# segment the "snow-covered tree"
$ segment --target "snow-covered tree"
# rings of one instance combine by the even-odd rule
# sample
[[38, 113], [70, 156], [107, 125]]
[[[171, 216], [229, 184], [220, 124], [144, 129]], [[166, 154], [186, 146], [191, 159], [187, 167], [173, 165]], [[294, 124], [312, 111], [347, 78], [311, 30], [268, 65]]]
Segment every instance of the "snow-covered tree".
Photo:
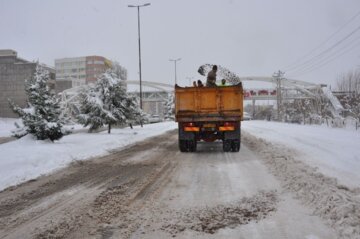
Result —
[[33, 77], [26, 81], [26, 85], [25, 89], [28, 97], [28, 107], [23, 109], [16, 105], [9, 99], [9, 102], [13, 109], [22, 119], [23, 123], [23, 127], [17, 126], [18, 130], [14, 132], [15, 136], [21, 137], [27, 134], [32, 134], [39, 140], [49, 139], [52, 141], [59, 139], [65, 134], [62, 129], [64, 122], [60, 115], [61, 113], [59, 100], [51, 93], [47, 83], [49, 79], [49, 72], [38, 64]]
[[302, 115], [303, 121], [304, 122], [307, 117], [309, 117], [312, 111], [312, 107], [311, 102], [309, 99], [302, 99], [298, 100], [295, 100], [295, 107], [297, 111], [298, 112]]
[[166, 101], [164, 104], [165, 104], [164, 111], [165, 111], [164, 114], [165, 119], [173, 119], [175, 111], [174, 96], [174, 94], [173, 93], [169, 93]]
[[111, 68], [113, 72], [114, 72], [117, 77], [118, 78], [124, 81], [128, 80], [127, 79], [127, 70], [116, 61], [112, 61], [112, 63]]
[[360, 94], [353, 93], [351, 94], [346, 94], [338, 97], [340, 102], [344, 108], [344, 116], [350, 116], [360, 119]]
[[126, 118], [132, 128], [132, 122], [137, 123], [135, 124], [140, 124], [142, 125], [144, 121], [146, 115], [144, 111], [140, 109], [139, 105], [139, 98], [135, 96], [130, 96], [132, 95], [127, 94], [125, 112]]
[[303, 123], [307, 122], [311, 123], [316, 121], [313, 120], [318, 120], [319, 117], [321, 117], [316, 111], [315, 106], [314, 108], [313, 100], [309, 99], [296, 99], [294, 100], [285, 102], [283, 105], [284, 105], [286, 121], [290, 122], [294, 122], [298, 123], [303, 122]]
[[349, 71], [338, 76], [337, 81], [337, 85], [336, 87], [338, 91], [351, 92], [357, 95], [359, 95], [360, 93], [360, 69], [356, 69], [356, 70]]
[[99, 77], [94, 86], [90, 87], [87, 91], [83, 91], [80, 95], [80, 113], [78, 117], [80, 123], [86, 126], [90, 125], [90, 131], [96, 130], [105, 125], [108, 125], [108, 133], [112, 132], [110, 127], [114, 124], [125, 124], [129, 120], [134, 120], [139, 116], [140, 112], [137, 104], [133, 97], [129, 97], [121, 81], [116, 75], [113, 70], [109, 69]]

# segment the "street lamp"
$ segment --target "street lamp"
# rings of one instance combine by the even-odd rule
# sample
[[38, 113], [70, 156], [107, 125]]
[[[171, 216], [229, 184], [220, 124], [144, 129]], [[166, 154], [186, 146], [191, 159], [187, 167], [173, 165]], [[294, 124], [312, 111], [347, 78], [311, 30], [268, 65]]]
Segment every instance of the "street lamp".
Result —
[[176, 59], [169, 59], [169, 61], [173, 61], [175, 66], [175, 84], [177, 84], [177, 80], [176, 65], [177, 61], [180, 61], [182, 59], [180, 58]]
[[139, 5], [128, 5], [128, 7], [136, 7], [138, 11], [138, 37], [139, 55], [139, 72], [140, 90], [140, 108], [143, 109], [142, 106], [142, 82], [141, 65], [141, 52], [140, 35], [140, 7], [150, 6], [150, 3], [145, 3], [147, 4]]

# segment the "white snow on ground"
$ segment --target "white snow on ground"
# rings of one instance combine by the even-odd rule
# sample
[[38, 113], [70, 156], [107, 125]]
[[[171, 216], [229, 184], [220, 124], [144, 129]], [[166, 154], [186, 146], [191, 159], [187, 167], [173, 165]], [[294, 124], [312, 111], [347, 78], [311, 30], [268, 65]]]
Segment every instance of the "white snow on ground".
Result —
[[[112, 129], [111, 134], [109, 134], [105, 131], [98, 133], [89, 133], [85, 132], [70, 134], [53, 143], [47, 140], [43, 141], [35, 140], [29, 135], [18, 140], [2, 144], [0, 144], [0, 190], [5, 188], [37, 177], [43, 174], [46, 174], [60, 168], [64, 167], [74, 160], [81, 160], [93, 157], [107, 154], [109, 150], [121, 148], [153, 136], [159, 135], [169, 130], [175, 129], [178, 125], [173, 122], [164, 122], [160, 123], [144, 125], [144, 127], [136, 126], [132, 129], [128, 128], [118, 129]], [[4, 132], [2, 137], [11, 135], [10, 131], [14, 129], [13, 120], [7, 120], [1, 119], [0, 132]]]
[[0, 118], [0, 137], [10, 137], [12, 135], [11, 131], [16, 129], [16, 126], [14, 124], [15, 122], [20, 123], [21, 121], [20, 119], [10, 118]]
[[337, 178], [339, 183], [351, 187], [360, 187], [360, 130], [356, 131], [312, 125], [301, 125], [282, 123], [263, 121], [246, 121], [242, 123], [242, 130], [272, 143], [279, 143], [289, 148], [295, 149], [298, 153], [296, 159], [301, 160], [310, 166], [317, 167], [320, 172], [327, 176]]
[[[64, 137], [54, 143], [47, 141], [37, 141], [28, 136], [21, 139], [0, 145], [0, 189], [34, 178], [65, 166], [74, 160], [81, 160], [105, 154], [112, 149], [124, 147], [137, 141], [160, 134], [177, 127], [177, 123], [170, 122], [146, 125], [142, 128], [138, 126], [132, 130], [128, 128], [120, 129], [113, 129], [110, 135], [105, 132], [89, 134], [85, 132], [72, 134]], [[242, 125], [243, 130], [257, 137], [273, 143], [279, 143], [298, 152], [296, 159], [301, 160], [310, 166], [318, 168], [321, 173], [338, 179], [340, 183], [350, 187], [360, 187], [360, 181], [360, 131], [340, 129], [316, 126], [290, 124], [262, 121], [244, 121]], [[0, 119], [0, 137], [10, 136], [14, 127], [14, 119]]]

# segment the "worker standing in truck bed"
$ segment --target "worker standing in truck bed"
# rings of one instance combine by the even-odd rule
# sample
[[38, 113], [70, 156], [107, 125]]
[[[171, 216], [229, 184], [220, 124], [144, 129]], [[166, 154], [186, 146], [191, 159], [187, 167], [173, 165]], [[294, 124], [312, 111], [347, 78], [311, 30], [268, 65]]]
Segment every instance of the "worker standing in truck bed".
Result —
[[206, 86], [209, 87], [214, 87], [218, 86], [216, 84], [216, 79], [217, 65], [213, 65], [212, 70], [208, 73], [207, 78]]

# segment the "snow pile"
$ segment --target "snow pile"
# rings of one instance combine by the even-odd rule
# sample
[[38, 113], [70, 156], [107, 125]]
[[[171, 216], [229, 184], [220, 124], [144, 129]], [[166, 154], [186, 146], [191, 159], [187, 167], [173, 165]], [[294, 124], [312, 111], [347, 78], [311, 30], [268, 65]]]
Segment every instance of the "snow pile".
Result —
[[144, 125], [144, 127], [137, 126], [132, 129], [128, 128], [120, 129], [114, 129], [110, 135], [106, 132], [96, 133], [80, 133], [68, 135], [53, 143], [49, 141], [38, 141], [33, 139], [30, 134], [18, 140], [3, 144], [0, 144], [0, 150], [1, 154], [0, 163], [0, 190], [37, 177], [43, 174], [49, 173], [55, 170], [66, 166], [71, 162], [75, 160], [82, 160], [102, 155], [108, 154], [110, 150], [121, 148], [142, 140], [149, 137], [155, 136], [176, 128], [178, 126], [173, 122], [163, 122], [163, 123]]
[[294, 193], [303, 203], [312, 208], [315, 214], [328, 221], [331, 226], [339, 233], [340, 238], [349, 238], [354, 239], [360, 237], [360, 188], [351, 190], [345, 186], [338, 184], [336, 179], [327, 177], [317, 171], [316, 169], [309, 166], [300, 161], [294, 159], [294, 153], [286, 148], [272, 144], [245, 133], [243, 136], [243, 141], [249, 148], [258, 153], [272, 173], [279, 179], [283, 187], [289, 191]]
[[9, 137], [13, 134], [12, 133], [11, 131], [16, 129], [15, 124], [15, 123], [20, 124], [21, 124], [21, 119], [9, 118], [0, 118], [0, 137]]
[[344, 125], [345, 125], [344, 127], [351, 130], [351, 129], [355, 129], [358, 130], [357, 127], [359, 127], [360, 129], [360, 125], [359, 120], [356, 119], [356, 118], [349, 116], [344, 119]]

